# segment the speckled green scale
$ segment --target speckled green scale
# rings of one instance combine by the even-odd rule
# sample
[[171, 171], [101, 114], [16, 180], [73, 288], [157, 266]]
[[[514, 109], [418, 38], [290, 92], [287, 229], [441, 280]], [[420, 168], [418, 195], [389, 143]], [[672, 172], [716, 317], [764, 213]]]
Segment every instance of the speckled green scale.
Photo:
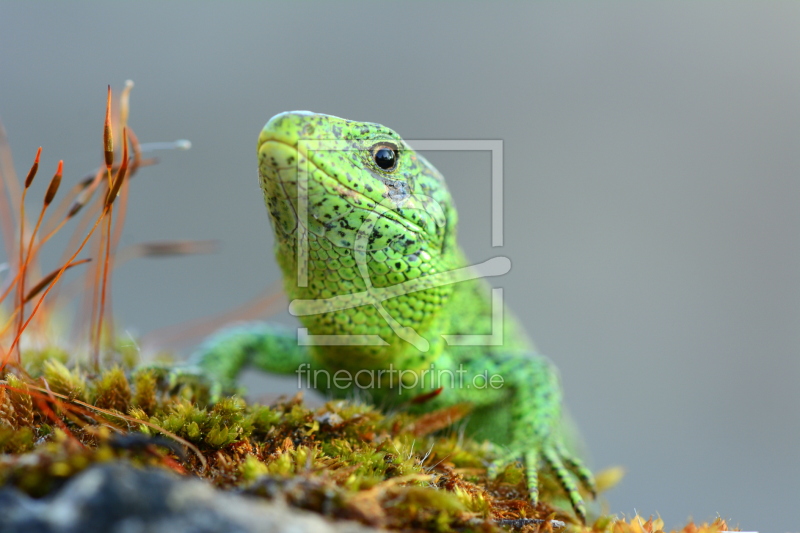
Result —
[[[245, 364], [252, 364], [270, 372], [293, 373], [303, 364], [327, 373], [369, 371], [375, 373], [389, 368], [406, 371], [403, 388], [382, 374], [365, 392], [379, 405], [396, 405], [441, 388], [441, 393], [414, 409], [430, 410], [466, 401], [474, 406], [466, 428], [477, 438], [486, 438], [502, 446], [501, 457], [493, 469], [511, 461], [525, 461], [532, 501], [538, 497], [538, 469], [549, 468], [562, 486], [580, 520], [587, 518], [580, 487], [593, 494], [592, 474], [565, 447], [561, 433], [561, 391], [557, 372], [547, 358], [537, 355], [513, 317], [504, 312], [502, 343], [488, 346], [449, 345], [442, 335], [488, 335], [492, 333], [492, 307], [490, 287], [481, 280], [453, 282], [446, 275], [468, 265], [456, 241], [457, 213], [442, 175], [389, 127], [307, 112], [290, 112], [277, 115], [266, 124], [257, 141], [260, 183], [275, 235], [275, 250], [290, 301], [313, 306], [335, 302], [335, 311], [315, 306], [315, 313], [299, 313], [302, 324], [312, 336], [371, 335], [382, 342], [365, 345], [299, 345], [294, 334], [259, 325], [229, 330], [208, 341], [195, 356], [201, 368], [228, 387]], [[316, 382], [321, 391], [340, 396], [353, 392], [323, 382]], [[479, 387], [481, 376], [502, 376], [500, 387]], [[428, 380], [435, 371], [461, 376], [457, 381]]]

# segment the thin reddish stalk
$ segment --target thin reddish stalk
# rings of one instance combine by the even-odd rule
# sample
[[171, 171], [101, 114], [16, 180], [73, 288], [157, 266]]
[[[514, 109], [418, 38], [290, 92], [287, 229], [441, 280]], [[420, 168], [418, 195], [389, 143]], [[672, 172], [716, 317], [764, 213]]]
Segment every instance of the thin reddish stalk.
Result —
[[[107, 170], [101, 167], [97, 171], [91, 182], [80, 194], [67, 215], [68, 219], [80, 212], [89, 202], [96, 189], [102, 182]], [[91, 221], [103, 207], [102, 202], [94, 202], [83, 212], [65, 250], [72, 249]], [[96, 323], [94, 318], [96, 310], [89, 311], [95, 304], [97, 298], [95, 292], [90, 299], [85, 299], [82, 305], [83, 312], [79, 313], [78, 316], [91, 317], [88, 321], [82, 323], [90, 328]], [[86, 274], [84, 290], [97, 287], [96, 280], [99, 263]], [[102, 249], [98, 247], [95, 257], [101, 257]], [[55, 289], [55, 296], [59, 297], [60, 286]], [[68, 253], [66, 251], [61, 260], [64, 261]]]
[[[57, 228], [47, 235], [43, 240], [48, 240], [54, 233], [64, 225], [69, 218], [76, 215], [81, 209], [76, 209], [87, 205], [89, 195], [84, 192], [93, 192], [102, 179], [105, 169], [99, 169], [90, 185], [86, 186], [84, 191], [81, 191], [79, 199], [73, 205], [66, 219], [62, 220]], [[83, 212], [70, 240], [66, 250], [72, 249], [77, 243], [79, 237], [103, 205], [96, 201]], [[133, 139], [131, 143], [134, 148], [134, 157], [132, 161], [123, 188], [135, 174], [139, 168], [152, 165], [158, 163], [156, 158], [141, 159], [137, 162], [138, 140], [135, 145]], [[88, 300], [83, 305], [84, 312], [78, 315], [86, 317], [90, 316]], [[86, 277], [84, 290], [88, 289], [92, 284], [91, 276]], [[61, 285], [54, 289], [54, 297], [60, 297]], [[62, 262], [66, 260], [68, 252], [61, 257]], [[121, 227], [118, 221], [116, 227], [119, 231]], [[94, 324], [94, 318], [87, 323]], [[118, 165], [113, 170], [118, 171]], [[127, 202], [127, 196], [122, 199]], [[84, 202], [79, 204], [80, 200]], [[119, 212], [117, 216], [119, 221]]]
[[[18, 316], [19, 320], [17, 333], [21, 335], [22, 322], [24, 318], [25, 300], [25, 283], [29, 264], [34, 257], [32, 251], [34, 247], [35, 239], [46, 211], [58, 189], [63, 172], [63, 160], [59, 161], [56, 172], [50, 183], [41, 209], [27, 246], [27, 253], [23, 255], [23, 243], [24, 233], [23, 228], [25, 220], [24, 215], [24, 202], [25, 196], [37, 172], [41, 153], [41, 146], [38, 151], [33, 165], [26, 179], [22, 197], [21, 213], [23, 213], [20, 223], [20, 260], [18, 269], [18, 289], [19, 297], [18, 304], [20, 311]], [[19, 346], [17, 346], [17, 362], [21, 361], [21, 356]]]
[[[103, 311], [105, 294], [105, 286], [100, 284], [100, 292], [99, 315], [95, 315], [98, 310], [98, 297], [97, 293], [98, 283], [98, 275], [100, 271], [100, 264], [95, 269], [94, 283], [95, 291], [92, 298], [92, 309], [90, 326], [94, 332], [92, 336], [93, 354], [92, 358], [95, 369], [99, 368], [99, 361], [100, 341], [102, 334]], [[107, 102], [103, 133], [104, 151], [104, 156], [106, 168], [106, 175], [109, 191], [113, 188], [112, 170], [114, 158], [113, 137], [111, 122], [111, 114], [112, 92], [109, 84], [107, 95]], [[107, 241], [110, 237], [110, 229], [113, 212], [107, 201], [103, 214], [103, 218], [107, 217], [106, 223], [101, 232], [101, 237], [98, 243], [98, 257], [104, 256], [101, 284], [105, 282], [108, 249]]]
[[[25, 297], [25, 303], [29, 302], [32, 299], [47, 285], [55, 278], [59, 270], [55, 270], [43, 278], [32, 288], [28, 292]], [[87, 258], [68, 264], [67, 269], [92, 261], [91, 258]]]
[[[49, 217], [47, 223], [44, 224], [40, 231], [47, 231], [44, 237], [40, 238], [35, 244], [33, 248], [28, 250], [28, 264], [36, 262], [39, 251], [45, 243], [51, 239], [53, 235], [60, 231], [69, 219], [69, 217], [63, 218], [53, 229], [49, 229], [52, 225], [53, 220], [63, 217], [67, 207], [67, 203], [75, 197], [87, 185], [77, 184], [67, 194], [53, 214]], [[17, 277], [13, 280], [16, 284]], [[1, 302], [4, 297], [0, 297]]]
[[[23, 190], [21, 197], [20, 210], [19, 248], [19, 253], [17, 265], [16, 287], [17, 305], [20, 311], [17, 315], [17, 335], [21, 335], [24, 318], [24, 305], [22, 301], [24, 297], [24, 285], [25, 271], [23, 266], [24, 250], [24, 236], [25, 218], [24, 205], [27, 188]], [[19, 348], [17, 348], [16, 355], [16, 360], [21, 361], [21, 356]]]
[[93, 362], [95, 371], [99, 371], [100, 367], [100, 345], [102, 340], [106, 300], [106, 293], [109, 270], [109, 265], [113, 211], [113, 206], [108, 206], [106, 218], [106, 226], [103, 231], [102, 237], [104, 251], [103, 256], [102, 279], [100, 283], [100, 295], [99, 308], [97, 317], [95, 343], [93, 358]]
[[[100, 334], [97, 328], [99, 324], [98, 317], [100, 294], [100, 282], [102, 274], [102, 270], [103, 260], [94, 264], [89, 277], [87, 277], [88, 284], [91, 290], [91, 307], [90, 318], [88, 323], [90, 343], [92, 348], [92, 363], [98, 357], [99, 345], [99, 338]], [[101, 225], [101, 234], [95, 243], [94, 256], [99, 258], [104, 257], [104, 250], [106, 239], [106, 224]], [[108, 210], [104, 210], [103, 220], [107, 220], [106, 218]]]
[[37, 404], [38, 409], [44, 413], [47, 418], [54, 422], [67, 436], [83, 446], [77, 438], [71, 432], [61, 418], [56, 415], [54, 411], [50, 408], [45, 400], [38, 398], [34, 398]]
[[122, 134], [122, 148], [123, 152], [122, 159], [116, 178], [112, 184], [110, 181], [110, 189], [106, 200], [107, 212], [107, 218], [105, 235], [106, 239], [101, 290], [100, 306], [97, 327], [97, 334], [94, 355], [94, 361], [95, 369], [99, 369], [100, 344], [103, 331], [103, 324], [105, 312], [106, 300], [106, 295], [109, 277], [109, 265], [111, 256], [113, 207], [113, 203], [119, 191], [121, 186], [124, 182], [128, 167], [128, 151], [127, 128], [123, 127]]
[[[65, 223], [79, 212], [87, 205], [94, 191], [104, 174], [104, 169], [100, 169], [94, 174], [89, 176], [74, 186], [48, 220], [44, 227], [48, 239], [61, 228]], [[150, 166], [157, 163], [157, 158], [142, 159], [138, 147], [138, 141], [134, 140], [133, 132], [129, 130], [130, 141], [134, 151], [134, 156], [128, 172], [128, 179], [132, 178], [140, 167]], [[112, 172], [118, 172], [119, 164], [112, 167]], [[54, 224], [58, 226], [54, 230]], [[73, 203], [68, 202], [75, 199]], [[55, 223], [55, 219], [60, 222]]]
[[89, 183], [79, 182], [71, 187], [53, 210], [48, 220], [43, 226], [42, 231], [46, 236], [50, 236], [59, 230], [70, 217], [66, 216], [68, 208], [69, 210], [79, 194], [88, 187]]
[[[62, 263], [67, 261], [69, 254], [68, 250], [74, 249], [78, 244], [82, 234], [83, 236], [92, 222], [99, 214], [102, 209], [102, 205], [98, 202], [94, 202], [83, 211], [70, 237], [64, 253], [60, 259]], [[60, 289], [56, 287], [54, 295], [58, 298]], [[80, 316], [86, 316], [84, 313]], [[102, 175], [102, 171], [99, 171]]]
[[114, 235], [112, 242], [112, 253], [115, 257], [121, 237], [121, 234], [123, 229], [127, 212], [128, 198], [128, 189], [130, 180], [142, 162], [139, 141], [132, 129], [126, 127], [127, 135], [130, 140], [130, 144], [133, 150], [133, 156], [128, 173], [128, 178], [122, 185], [122, 191], [120, 195], [120, 204], [118, 209]]
[[[23, 325], [23, 331], [34, 317], [49, 292], [56, 284], [68, 266], [83, 249], [89, 240], [107, 212], [107, 208], [103, 210], [103, 214], [99, 217], [78, 248], [72, 255], [68, 261], [61, 268], [57, 276], [45, 291], [38, 301], [27, 321]], [[5, 354], [2, 364], [0, 366], [0, 372], [4, 369], [8, 361], [9, 356], [19, 342], [20, 335], [17, 335], [13, 342], [9, 352]]]
[[[18, 325], [17, 330], [20, 334], [24, 317], [24, 288], [26, 269], [25, 264], [24, 231], [26, 219], [25, 218], [25, 199], [29, 188], [37, 172], [41, 153], [41, 146], [37, 152], [35, 159], [26, 179], [24, 188], [20, 197], [19, 240], [19, 253], [17, 265], [17, 274], [15, 278], [17, 285], [17, 304], [20, 308], [20, 312], [18, 315]], [[20, 359], [19, 347], [17, 350], [17, 361], [21, 360]], [[40, 213], [39, 221], [41, 221], [42, 213]]]
[[[41, 379], [48, 399], [60, 413], [82, 429], [88, 425], [87, 423], [79, 419], [73, 414], [71, 405], [63, 403], [57, 399], [51, 389], [50, 389], [48, 381], [43, 377]], [[60, 427], [69, 434], [69, 435], [76, 443], [85, 448], [85, 445], [71, 433], [63, 422], [59, 417], [56, 422], [60, 422]], [[51, 411], [56, 417], [56, 414]]]

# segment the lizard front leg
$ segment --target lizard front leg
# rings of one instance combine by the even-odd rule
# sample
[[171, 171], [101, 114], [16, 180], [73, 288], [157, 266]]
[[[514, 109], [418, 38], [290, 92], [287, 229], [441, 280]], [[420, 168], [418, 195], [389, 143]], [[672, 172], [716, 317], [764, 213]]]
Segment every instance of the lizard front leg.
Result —
[[506, 395], [498, 401], [497, 390], [487, 392], [465, 389], [453, 397], [463, 396], [477, 407], [469, 424], [475, 437], [484, 437], [500, 444], [504, 450], [489, 468], [489, 476], [494, 477], [500, 468], [515, 461], [524, 463], [530, 498], [534, 504], [538, 501], [539, 487], [539, 470], [544, 467], [551, 471], [566, 494], [578, 518], [586, 523], [586, 505], [579, 489], [580, 485], [594, 497], [596, 492], [592, 473], [565, 445], [562, 429], [562, 398], [560, 381], [557, 370], [547, 358], [536, 354], [502, 356], [494, 355], [463, 364], [469, 375], [501, 376]]
[[306, 346], [298, 346], [296, 334], [293, 330], [276, 325], [260, 322], [253, 322], [228, 327], [208, 338], [190, 357], [187, 364], [173, 367], [170, 372], [170, 381], [175, 384], [196, 379], [209, 383], [211, 400], [215, 401], [225, 391], [235, 391], [237, 378], [245, 367], [252, 366], [263, 372], [285, 375], [297, 372], [301, 365], [310, 365], [311, 358]]

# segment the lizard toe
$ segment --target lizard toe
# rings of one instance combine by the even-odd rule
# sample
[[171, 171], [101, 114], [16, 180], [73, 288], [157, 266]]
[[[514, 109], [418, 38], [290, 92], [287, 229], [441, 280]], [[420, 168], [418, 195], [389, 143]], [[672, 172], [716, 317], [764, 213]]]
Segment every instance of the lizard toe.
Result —
[[543, 450], [543, 457], [548, 466], [557, 479], [560, 485], [567, 494], [574, 511], [582, 524], [586, 524], [587, 514], [586, 505], [575, 481], [576, 475], [566, 466], [562, 456], [555, 447], [548, 447]]

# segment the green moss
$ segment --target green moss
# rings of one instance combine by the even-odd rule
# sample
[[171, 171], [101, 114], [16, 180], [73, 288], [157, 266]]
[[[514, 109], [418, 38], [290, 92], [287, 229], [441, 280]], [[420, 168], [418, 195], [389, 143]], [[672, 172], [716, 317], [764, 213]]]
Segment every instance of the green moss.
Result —
[[42, 377], [46, 380], [51, 391], [65, 395], [73, 399], [77, 399], [83, 401], [87, 401], [86, 392], [87, 385], [79, 369], [76, 368], [70, 369], [63, 363], [56, 359], [44, 361], [42, 367]]
[[[535, 531], [538, 526], [529, 520], [555, 518], [566, 522], [568, 531], [623, 533], [652, 533], [664, 526], [658, 521], [597, 516], [591, 526], [579, 526], [572, 518], [569, 502], [547, 472], [542, 474], [541, 501], [534, 509], [527, 500], [525, 473], [520, 465], [508, 465], [493, 481], [486, 478], [486, 466], [493, 459], [493, 445], [459, 437], [436, 421], [454, 413], [428, 413], [423, 418], [401, 412], [386, 416], [369, 405], [334, 400], [317, 409], [306, 407], [299, 396], [270, 406], [250, 405], [237, 396], [225, 397], [212, 406], [190, 400], [208, 396], [201, 383], [187, 383], [177, 390], [167, 390], [153, 370], [130, 370], [118, 362], [96, 375], [87, 375], [61, 357], [36, 363], [42, 374], [38, 380], [7, 374], [5, 387], [0, 388], [0, 481], [36, 496], [44, 496], [93, 463], [121, 459], [197, 475], [221, 488], [238, 489], [266, 499], [275, 499], [334, 518], [345, 518], [386, 529], [437, 531], [502, 531], [498, 521]], [[619, 469], [598, 474], [600, 488], [611, 487], [621, 476]], [[725, 529], [718, 522], [684, 530], [711, 533]], [[37, 391], [45, 379], [51, 391], [65, 396], [57, 401]], [[190, 453], [171, 434], [197, 447], [197, 453]], [[77, 399], [105, 410], [101, 413], [79, 405]]]
[[111, 409], [121, 413], [126, 412], [130, 406], [131, 398], [131, 389], [127, 378], [122, 368], [116, 366], [103, 373], [100, 379], [93, 382], [92, 399], [93, 404], [104, 409]]
[[20, 454], [31, 450], [34, 446], [34, 435], [32, 429], [25, 427], [17, 429], [6, 427], [0, 427], [0, 452], [7, 454]]
[[145, 369], [135, 373], [133, 378], [134, 386], [134, 393], [132, 399], [132, 405], [138, 408], [144, 414], [148, 416], [154, 414], [157, 404], [157, 383], [155, 373], [150, 370]]

